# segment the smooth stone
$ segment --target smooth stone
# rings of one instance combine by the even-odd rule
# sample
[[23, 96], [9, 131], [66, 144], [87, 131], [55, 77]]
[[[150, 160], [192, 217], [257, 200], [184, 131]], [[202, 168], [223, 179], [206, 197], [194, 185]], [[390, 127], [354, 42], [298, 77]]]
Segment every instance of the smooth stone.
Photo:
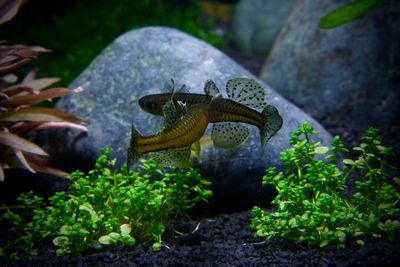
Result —
[[237, 6], [233, 21], [233, 37], [235, 45], [239, 50], [248, 55], [258, 54], [261, 55], [266, 55], [273, 45], [278, 34], [287, 18], [290, 13], [294, 0], [275, 0], [271, 1], [259, 0], [240, 0]]
[[268, 83], [275, 89], [290, 100], [306, 110], [315, 111], [319, 117], [335, 118], [348, 124], [350, 128], [359, 127], [361, 131], [369, 127], [379, 127], [397, 124], [400, 107], [399, 103], [400, 97], [400, 48], [400, 1], [386, 1], [359, 19], [330, 30], [321, 29], [317, 26], [322, 17], [337, 8], [343, 6], [351, 1], [335, 1], [318, 0], [314, 1], [298, 1], [294, 7], [292, 13], [277, 39], [275, 45], [266, 61], [260, 76], [262, 80]]
[[[75, 131], [59, 130], [51, 132], [49, 144], [59, 163], [72, 165], [71, 169], [89, 167], [99, 155], [99, 148], [111, 146], [120, 166], [126, 162], [126, 152], [129, 144], [132, 121], [143, 135], [153, 135], [162, 127], [163, 119], [146, 113], [140, 109], [137, 100], [145, 95], [163, 92], [163, 85], [173, 77], [177, 83], [185, 83], [193, 93], [203, 93], [203, 85], [208, 78], [214, 80], [224, 94], [227, 80], [237, 77], [255, 77], [220, 51], [204, 42], [178, 30], [165, 27], [146, 27], [126, 33], [117, 39], [103, 51], [71, 85], [71, 87], [82, 86], [87, 90], [83, 93], [62, 98], [57, 104], [58, 108], [65, 109], [90, 121], [88, 135], [79, 134]], [[267, 102], [276, 106], [284, 120], [283, 126], [267, 145], [265, 151], [261, 149], [259, 133], [256, 127], [250, 126], [251, 136], [245, 143], [236, 149], [228, 150], [211, 147], [202, 151], [203, 161], [197, 165], [202, 175], [212, 181], [214, 196], [210, 204], [212, 208], [237, 210], [263, 204], [268, 205], [274, 192], [269, 189], [262, 188], [261, 181], [267, 167], [274, 166], [283, 167], [279, 160], [280, 152], [289, 147], [289, 137], [291, 132], [295, 131], [302, 122], [308, 121], [320, 132], [318, 137], [325, 144], [330, 144], [331, 136], [324, 128], [302, 111], [275, 92], [270, 86], [258, 80], [267, 92]], [[212, 127], [207, 127], [208, 135]]]

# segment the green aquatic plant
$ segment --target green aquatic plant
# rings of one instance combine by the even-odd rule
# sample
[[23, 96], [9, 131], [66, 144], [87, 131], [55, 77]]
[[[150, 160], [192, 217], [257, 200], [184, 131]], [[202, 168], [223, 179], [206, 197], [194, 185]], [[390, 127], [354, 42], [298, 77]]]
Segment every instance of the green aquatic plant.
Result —
[[383, 3], [383, 0], [357, 0], [352, 2], [329, 13], [322, 18], [320, 22], [319, 27], [323, 29], [331, 29], [352, 21], [362, 16], [382, 3]]
[[[71, 174], [69, 193], [63, 192], [58, 192], [46, 203], [43, 198], [37, 196], [30, 192], [21, 195], [17, 198], [23, 204], [19, 206], [3, 206], [4, 213], [1, 219], [13, 224], [12, 231], [16, 231], [20, 234], [18, 238], [7, 244], [0, 244], [0, 253], [10, 255], [15, 258], [24, 253], [29, 252], [34, 255], [38, 253], [36, 249], [40, 243], [51, 240], [56, 247], [56, 255], [69, 254], [80, 254], [92, 248], [97, 248], [113, 244], [132, 246], [138, 243], [150, 243], [155, 250], [162, 248], [162, 236], [167, 222], [175, 216], [182, 215], [186, 209], [192, 208], [196, 203], [207, 200], [211, 193], [207, 188], [211, 183], [207, 180], [203, 179], [196, 170], [189, 168], [183, 172], [176, 168], [168, 174], [151, 160], [142, 160], [140, 169], [136, 171], [128, 171], [125, 166], [119, 171], [115, 170], [116, 161], [110, 159], [111, 149], [106, 149], [104, 153], [97, 161], [94, 169], [87, 174], [77, 171]], [[28, 210], [32, 212], [31, 220], [26, 220], [22, 214]]]
[[[285, 167], [285, 171], [279, 171], [274, 167], [266, 169], [266, 174], [263, 178], [263, 185], [271, 184], [277, 189], [278, 194], [271, 204], [277, 205], [276, 211], [267, 212], [258, 207], [254, 207], [251, 225], [256, 231], [256, 235], [265, 238], [267, 242], [276, 237], [287, 239], [313, 246], [335, 245], [339, 248], [343, 248], [348, 240], [355, 239], [357, 243], [363, 244], [363, 238], [368, 235], [379, 237], [384, 233], [389, 240], [394, 240], [400, 228], [399, 218], [400, 214], [399, 202], [400, 194], [394, 185], [393, 180], [399, 184], [399, 180], [391, 176], [389, 170], [394, 167], [389, 164], [389, 158], [394, 155], [392, 149], [382, 145], [376, 129], [368, 129], [361, 145], [352, 149], [359, 154], [357, 159], [343, 159], [344, 165], [339, 162], [339, 154], [349, 152], [337, 136], [333, 138], [332, 148], [321, 146], [320, 142], [313, 141], [311, 136], [317, 133], [309, 124], [303, 123], [297, 131], [291, 134], [290, 142], [292, 146], [281, 153], [281, 160]], [[349, 192], [346, 184], [350, 177], [356, 178], [354, 195]]]

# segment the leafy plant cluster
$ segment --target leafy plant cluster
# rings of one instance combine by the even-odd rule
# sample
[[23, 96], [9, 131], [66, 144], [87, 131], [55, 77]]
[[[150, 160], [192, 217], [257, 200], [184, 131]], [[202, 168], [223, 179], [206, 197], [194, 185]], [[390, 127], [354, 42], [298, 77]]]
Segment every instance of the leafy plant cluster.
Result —
[[[67, 174], [59, 170], [48, 167], [48, 154], [40, 147], [26, 139], [26, 134], [32, 131], [42, 130], [52, 128], [69, 128], [86, 131], [85, 122], [81, 119], [73, 115], [63, 111], [47, 107], [38, 107], [37, 104], [56, 98], [74, 93], [79, 93], [83, 91], [82, 86], [72, 90], [65, 88], [47, 88], [60, 80], [57, 78], [36, 78], [37, 70], [32, 70], [21, 79], [15, 73], [39, 54], [50, 51], [40, 46], [12, 45], [7, 45], [5, 41], [0, 41], [0, 182], [5, 179], [4, 169], [13, 168], [23, 168], [33, 172], [39, 171], [60, 176]], [[23, 1], [11, 0], [5, 3], [0, 5], [0, 25], [12, 19], [17, 12]]]
[[1, 207], [7, 211], [3, 214], [2, 219], [10, 222], [16, 231], [21, 233], [20, 237], [13, 242], [3, 246], [0, 250], [17, 258], [18, 252], [11, 252], [17, 248], [36, 254], [35, 247], [41, 242], [50, 239], [57, 248], [56, 255], [69, 254], [79, 254], [91, 248], [98, 248], [104, 245], [119, 244], [133, 247], [137, 242], [144, 243], [150, 243], [154, 249], [159, 250], [162, 245], [162, 235], [165, 229], [165, 224], [174, 216], [180, 215], [200, 201], [206, 201], [212, 192], [206, 188], [211, 184], [208, 180], [203, 179], [194, 168], [181, 173], [177, 168], [172, 173], [166, 173], [151, 160], [143, 160], [139, 171], [127, 170], [124, 165], [119, 172], [115, 170], [116, 161], [110, 159], [111, 149], [106, 149], [103, 155], [97, 160], [95, 169], [86, 174], [76, 171], [71, 174], [70, 193], [58, 192], [50, 198], [48, 204], [41, 198], [31, 192], [20, 195], [18, 200], [22, 202], [21, 210], [31, 209], [33, 213], [32, 220], [25, 220], [17, 211], [19, 207]]
[[[138, 1], [122, 0], [72, 1], [58, 2], [46, 0], [47, 1], [28, 1], [22, 9], [21, 14], [1, 31], [0, 35], [5, 36], [10, 40], [33, 44], [38, 43], [56, 52], [47, 55], [38, 61], [38, 65], [43, 75], [50, 76], [56, 75], [61, 77], [64, 84], [68, 84], [108, 45], [121, 34], [134, 29], [147, 26], [167, 26], [180, 29], [208, 42], [216, 47], [223, 47], [224, 42], [220, 36], [213, 31], [213, 21], [205, 17], [200, 7], [192, 4], [187, 0], [185, 5], [180, 1], [146, 0]], [[53, 10], [50, 14], [47, 10]]]
[[[389, 172], [392, 167], [389, 163], [389, 157], [394, 154], [392, 149], [382, 145], [376, 129], [371, 128], [366, 132], [361, 145], [352, 149], [359, 155], [357, 159], [343, 159], [344, 165], [339, 162], [339, 153], [345, 153], [349, 152], [337, 136], [333, 139], [332, 148], [321, 146], [319, 142], [312, 141], [311, 136], [317, 133], [309, 124], [304, 123], [291, 136], [290, 142], [292, 146], [281, 154], [281, 160], [286, 168], [282, 172], [273, 167], [266, 170], [266, 174], [263, 178], [263, 185], [272, 184], [279, 193], [272, 203], [278, 206], [276, 211], [268, 213], [258, 207], [254, 207], [251, 226], [256, 229], [256, 236], [265, 237], [267, 242], [275, 237], [279, 237], [310, 245], [318, 245], [322, 247], [329, 245], [335, 245], [339, 248], [343, 248], [347, 240], [356, 239], [358, 244], [363, 244], [362, 238], [368, 235], [378, 237], [384, 233], [390, 240], [394, 240], [400, 228], [399, 218], [400, 214], [399, 202], [400, 194], [396, 188]], [[355, 192], [351, 194], [345, 185], [351, 176], [355, 181]], [[398, 178], [394, 178], [395, 183], [400, 184]]]

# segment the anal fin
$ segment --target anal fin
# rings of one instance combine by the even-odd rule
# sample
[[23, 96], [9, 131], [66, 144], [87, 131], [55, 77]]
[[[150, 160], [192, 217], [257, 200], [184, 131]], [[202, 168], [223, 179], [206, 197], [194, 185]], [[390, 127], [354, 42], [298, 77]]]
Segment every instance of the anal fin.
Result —
[[183, 147], [185, 148], [170, 149], [162, 151], [154, 152], [149, 153], [149, 156], [153, 159], [162, 167], [170, 167], [174, 166], [183, 168], [188, 166], [189, 164], [190, 157], [191, 153], [191, 151], [190, 147]]

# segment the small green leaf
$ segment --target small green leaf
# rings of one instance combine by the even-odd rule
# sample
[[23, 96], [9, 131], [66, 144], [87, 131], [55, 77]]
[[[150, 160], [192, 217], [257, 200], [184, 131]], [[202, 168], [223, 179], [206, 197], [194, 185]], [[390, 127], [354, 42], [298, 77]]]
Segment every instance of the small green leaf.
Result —
[[116, 242], [116, 240], [112, 238], [108, 235], [103, 235], [105, 236], [102, 236], [98, 239], [99, 243], [104, 245], [108, 245], [112, 244]]
[[356, 165], [356, 162], [354, 160], [348, 159], [344, 159], [343, 162], [344, 163], [348, 165]]
[[383, 2], [383, 0], [358, 0], [337, 9], [329, 13], [321, 19], [319, 27], [323, 29], [329, 29], [334, 28], [346, 23], [354, 20], [360, 17], [369, 11]]
[[72, 226], [68, 225], [65, 225], [61, 226], [59, 233], [62, 235], [69, 235], [72, 231], [72, 229], [73, 231]]
[[328, 246], [329, 241], [327, 240], [325, 240], [321, 242], [320, 245], [321, 248], [326, 246], [327, 244]]
[[124, 236], [129, 236], [129, 235], [131, 231], [131, 226], [128, 224], [124, 224], [120, 226], [121, 235]]
[[157, 242], [153, 244], [152, 247], [155, 251], [159, 251], [161, 249], [162, 245], [161, 243]]
[[108, 236], [116, 240], [117, 239], [121, 236], [120, 234], [115, 232], [112, 232], [108, 234]]
[[68, 237], [64, 236], [59, 236], [55, 238], [54, 237], [53, 241], [52, 241], [55, 246], [60, 246], [64, 245], [69, 242], [69, 241]]
[[362, 240], [357, 240], [356, 243], [362, 246], [366, 243]]
[[324, 154], [328, 152], [329, 150], [329, 148], [324, 146], [319, 146], [315, 148], [314, 152], [317, 154]]

